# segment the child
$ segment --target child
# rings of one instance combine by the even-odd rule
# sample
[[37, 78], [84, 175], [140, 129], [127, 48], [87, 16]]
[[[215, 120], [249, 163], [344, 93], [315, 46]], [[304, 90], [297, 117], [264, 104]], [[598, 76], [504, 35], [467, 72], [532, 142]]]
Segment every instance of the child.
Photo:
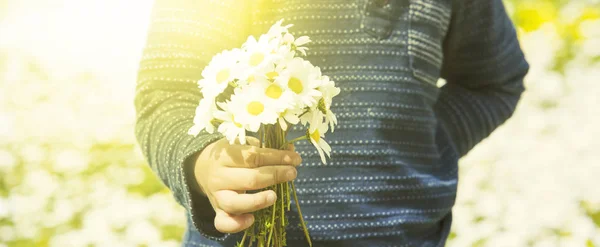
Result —
[[[156, 0], [146, 46], [140, 67], [135, 103], [137, 111], [136, 135], [149, 164], [188, 212], [188, 227], [183, 246], [234, 246], [246, 228], [253, 224], [252, 212], [272, 205], [275, 195], [273, 191], [245, 193], [294, 179], [314, 246], [443, 246], [449, 233], [457, 185], [457, 160], [511, 116], [523, 90], [523, 79], [529, 68], [520, 48], [514, 29], [501, 0], [263, 0]], [[188, 135], [198, 102], [202, 97], [197, 86], [203, 68], [217, 52], [240, 46], [249, 35], [260, 35], [282, 17], [296, 36], [307, 35], [313, 40], [306, 58], [334, 80], [341, 90], [332, 107], [340, 123], [328, 139], [333, 150], [332, 159], [324, 166], [309, 142], [298, 142], [294, 149], [282, 151], [256, 147], [256, 139], [249, 138], [250, 146], [231, 145], [219, 134], [202, 133], [196, 137]], [[298, 224], [297, 211], [289, 214], [288, 246], [308, 246]], [[305, 133], [296, 127], [288, 136], [295, 137]], [[448, 82], [440, 88], [436, 83], [442, 77]]]

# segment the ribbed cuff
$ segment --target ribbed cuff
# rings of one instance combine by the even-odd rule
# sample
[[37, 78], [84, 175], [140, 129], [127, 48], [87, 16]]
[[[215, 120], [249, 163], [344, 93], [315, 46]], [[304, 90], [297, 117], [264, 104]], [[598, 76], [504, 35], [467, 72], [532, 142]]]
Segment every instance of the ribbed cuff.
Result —
[[207, 134], [191, 139], [179, 154], [177, 158], [182, 167], [178, 171], [180, 176], [183, 180], [181, 198], [178, 198], [179, 202], [183, 205], [191, 217], [193, 225], [203, 236], [211, 240], [218, 241], [222, 241], [226, 238], [228, 234], [224, 234], [218, 231], [214, 225], [215, 212], [208, 198], [200, 193], [194, 188], [197, 184], [194, 173], [194, 168], [196, 159], [200, 152], [207, 146], [213, 142], [222, 138], [221, 134], [215, 134], [209, 135]]

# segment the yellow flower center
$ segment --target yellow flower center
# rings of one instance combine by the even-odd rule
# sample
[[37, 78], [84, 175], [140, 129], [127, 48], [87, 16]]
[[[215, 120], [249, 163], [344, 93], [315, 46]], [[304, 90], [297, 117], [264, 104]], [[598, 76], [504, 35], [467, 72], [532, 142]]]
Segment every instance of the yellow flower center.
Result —
[[247, 106], [247, 112], [251, 114], [252, 115], [256, 116], [263, 112], [264, 110], [264, 106], [261, 102], [255, 101], [251, 101]]
[[249, 63], [252, 66], [258, 66], [264, 59], [264, 54], [260, 53], [256, 52], [258, 53], [254, 53], [250, 56]]
[[255, 79], [254, 75], [250, 75], [252, 76], [249, 76], [247, 80], [249, 84], [255, 81]]
[[274, 71], [266, 73], [266, 75], [269, 79], [273, 79], [279, 75], [278, 72]]
[[282, 94], [282, 88], [275, 84], [271, 84], [265, 91], [265, 94], [269, 97], [273, 99], [278, 99]]
[[302, 81], [294, 77], [291, 77], [288, 82], [288, 86], [291, 90], [297, 94], [300, 94], [303, 90], [303, 86]]
[[313, 133], [310, 134], [310, 138], [314, 140], [318, 143], [320, 139], [320, 134], [317, 128]]
[[230, 76], [230, 70], [227, 68], [221, 70], [217, 73], [216, 78], [217, 83], [222, 83], [227, 81], [227, 80]]

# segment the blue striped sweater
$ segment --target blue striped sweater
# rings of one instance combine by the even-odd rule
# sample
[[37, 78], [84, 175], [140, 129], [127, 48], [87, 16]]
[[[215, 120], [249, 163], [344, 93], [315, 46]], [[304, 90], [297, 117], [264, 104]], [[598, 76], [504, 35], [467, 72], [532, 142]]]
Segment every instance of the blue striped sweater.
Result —
[[[187, 135], [201, 94], [196, 83], [203, 68], [218, 51], [240, 46], [248, 35], [260, 35], [281, 17], [295, 26], [290, 30], [296, 35], [308, 35], [312, 40], [307, 58], [333, 79], [342, 90], [332, 107], [341, 123], [328, 138], [333, 150], [331, 162], [324, 166], [309, 143], [298, 143], [296, 148], [303, 158], [296, 181], [299, 199], [315, 246], [443, 246], [450, 230], [457, 185], [457, 160], [511, 116], [524, 89], [522, 81], [529, 68], [518, 43], [515, 31], [501, 0], [260, 0], [156, 0], [146, 45], [140, 65], [135, 102], [137, 111], [136, 136], [148, 163], [187, 210], [189, 227], [183, 240], [184, 246], [231, 246], [240, 239], [241, 234], [220, 234], [213, 226], [214, 213], [207, 199], [192, 189], [195, 185], [190, 168], [195, 156], [208, 144], [220, 138], [219, 134], [202, 134], [197, 137]], [[298, 215], [294, 211], [290, 213], [289, 246], [305, 246], [303, 236], [297, 226]], [[303, 135], [302, 130], [295, 127], [290, 136]], [[448, 82], [440, 88], [435, 84], [442, 77]]]

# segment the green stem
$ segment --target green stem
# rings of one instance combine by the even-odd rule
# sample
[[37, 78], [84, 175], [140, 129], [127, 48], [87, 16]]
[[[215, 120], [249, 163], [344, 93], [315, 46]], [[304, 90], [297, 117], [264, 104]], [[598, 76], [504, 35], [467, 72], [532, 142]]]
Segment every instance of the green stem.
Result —
[[301, 136], [292, 140], [286, 142], [278, 149], [283, 149], [289, 144], [297, 142], [295, 141], [305, 140], [307, 139], [306, 135], [302, 136]]
[[280, 232], [278, 230], [277, 232], [277, 227], [274, 231], [274, 243], [280, 243], [281, 239], [279, 237]]
[[287, 227], [285, 225], [285, 218], [284, 201], [285, 194], [284, 189], [284, 183], [278, 184], [281, 191], [281, 210], [281, 227], [283, 228]]
[[312, 247], [312, 243], [309, 235], [308, 230], [304, 221], [301, 211], [298, 199], [297, 200], [297, 196], [295, 186], [293, 181], [291, 181], [292, 191], [295, 202], [298, 212], [301, 224], [302, 225], [305, 236], [308, 242], [310, 247]]
[[265, 139], [264, 136], [264, 127], [265, 126], [261, 125], [258, 132], [259, 138], [259, 147], [263, 148], [264, 140]]
[[286, 182], [285, 184], [285, 188], [287, 199], [287, 211], [291, 210], [290, 209], [291, 202], [290, 198], [289, 187], [289, 182]]
[[242, 239], [239, 245], [237, 246], [243, 247], [245, 241], [248, 231], [245, 231]]
[[[275, 220], [277, 205], [277, 203], [274, 203], [273, 207], [272, 205], [272, 209], [271, 226], [270, 224], [271, 229], [269, 230], [269, 234], [267, 242], [267, 246], [271, 246], [271, 240], [272, 236], [275, 226]], [[277, 189], [277, 186], [276, 187]]]
[[306, 110], [297, 117], [300, 118], [304, 115], [310, 111], [310, 109], [308, 109]]

